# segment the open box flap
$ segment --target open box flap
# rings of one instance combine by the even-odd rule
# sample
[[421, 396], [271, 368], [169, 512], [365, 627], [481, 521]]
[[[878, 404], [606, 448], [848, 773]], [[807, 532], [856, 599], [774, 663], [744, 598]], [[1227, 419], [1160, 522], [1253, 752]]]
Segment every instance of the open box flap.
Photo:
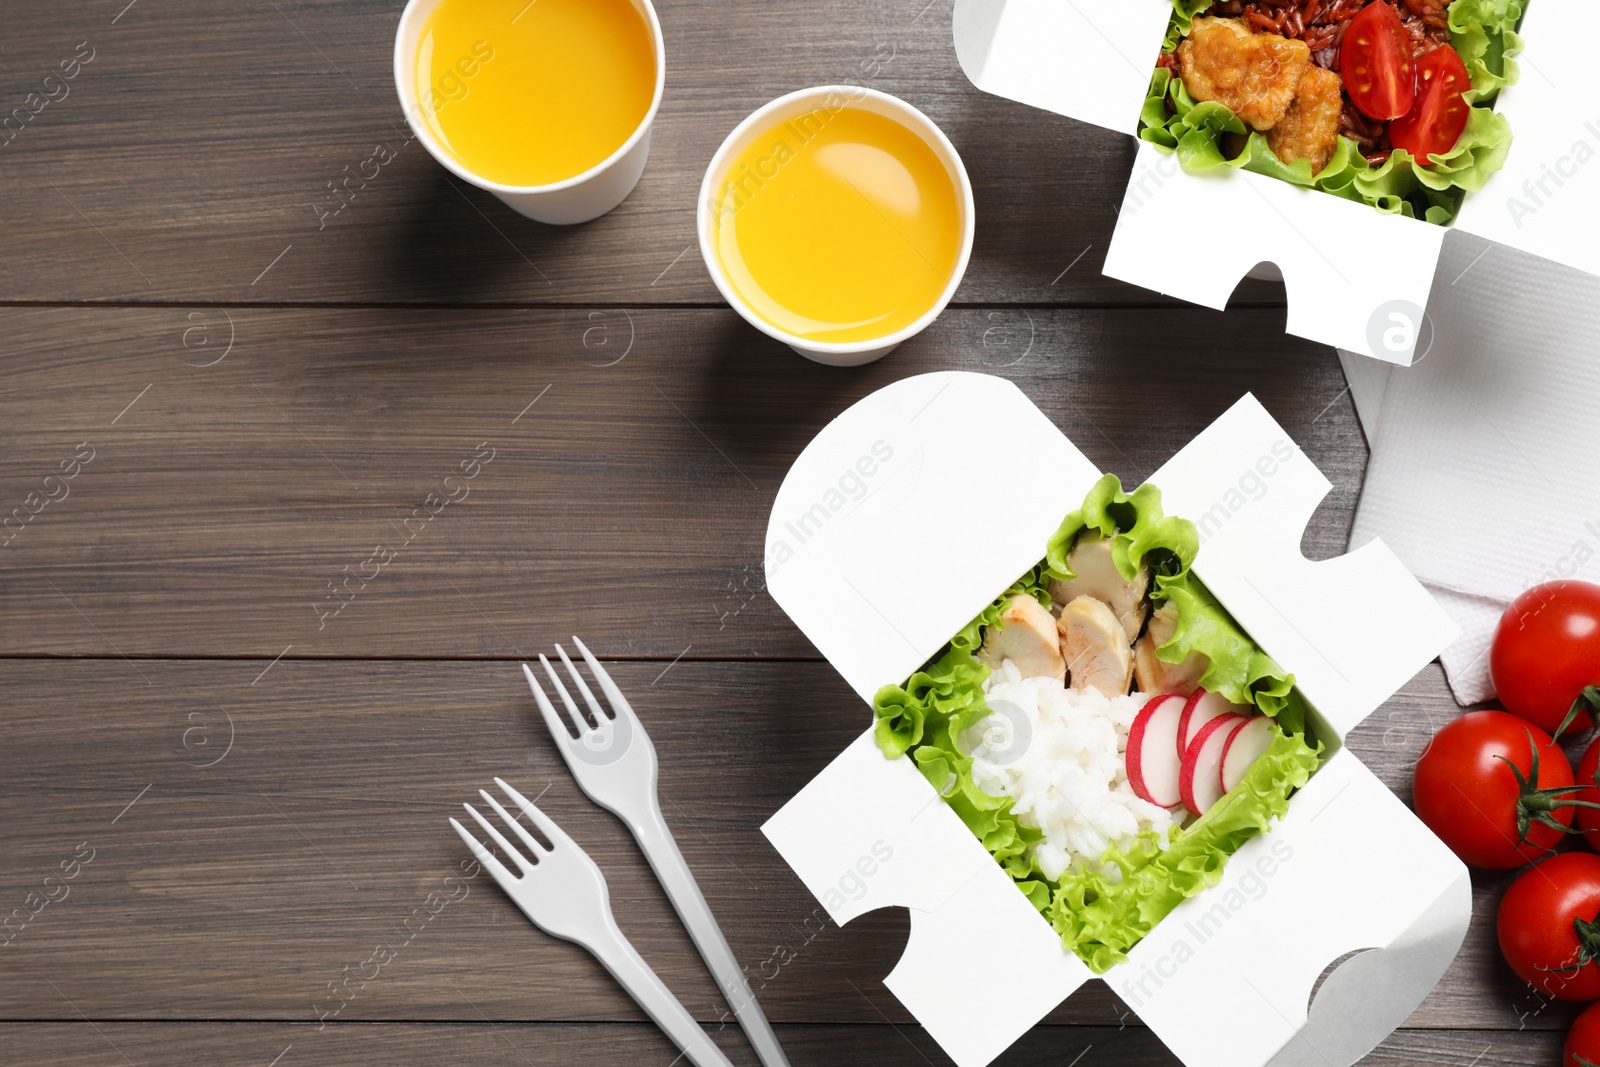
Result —
[[1378, 707], [1460, 634], [1458, 628], [1386, 545], [1376, 539], [1347, 555], [1313, 563], [1299, 551], [1304, 529], [1331, 485], [1259, 402], [1248, 394], [1149, 477], [1162, 491], [1165, 510], [1197, 523], [1202, 545], [1193, 570], [1258, 644], [1295, 676], [1299, 689], [1341, 737]]
[[[778, 492], [767, 531], [766, 567], [767, 591], [859, 695], [869, 701], [880, 686], [903, 681], [1042, 556], [1044, 544], [1066, 514], [1078, 506], [1100, 473], [1013, 384], [999, 377], [963, 372], [945, 372], [906, 378], [864, 398], [833, 420], [796, 459]], [[990, 504], [1004, 499], [1003, 511]]]
[[[1179, 906], [1105, 979], [1188, 1067], [1343, 1065], [1359, 1060], [1405, 1019], [1442, 975], [1464, 938], [1471, 916], [1470, 880], [1465, 866], [1347, 749], [1335, 753], [1292, 801], [1288, 814], [1269, 832], [1246, 843], [1230, 860], [1220, 883]], [[1328, 965], [1354, 953], [1315, 990], [1316, 981]], [[1220, 1010], [1219, 993], [1226, 984], [1226, 1010]]]
[[1287, 300], [1286, 333], [1409, 366], [1420, 328], [1394, 334], [1391, 313], [1408, 310], [1415, 320], [1427, 302], [1446, 229], [1426, 222], [1381, 213], [1369, 206], [1244, 170], [1197, 176], [1181, 169], [1174, 155], [1141, 140], [1103, 270], [1105, 275], [1204, 306], [1222, 310], [1242, 277], [1260, 262], [1273, 262], [1283, 274]]
[[1525, 42], [1518, 83], [1504, 90], [1496, 106], [1512, 120], [1513, 145], [1503, 170], [1492, 177], [1481, 192], [1467, 196], [1454, 227], [1591, 274], [1600, 275], [1600, 117], [1593, 106], [1593, 42], [1586, 29], [1595, 17], [1594, 4], [1580, 0], [1529, 0], [1520, 32]]
[[[1092, 976], [1087, 966], [1074, 956], [909, 759], [885, 760], [869, 729], [762, 827], [765, 835], [838, 924], [882, 907], [903, 906], [911, 910], [911, 929], [906, 951], [884, 983], [961, 1067], [983, 1067]], [[980, 944], [1005, 943], [1005, 981], [971, 982], [952, 974]]]
[[1087, 0], [957, 0], [952, 18], [957, 59], [973, 85], [986, 92], [1123, 133], [1134, 133], [1158, 52], [1172, 11], [1169, 0], [1120, 0], [1092, 3]]

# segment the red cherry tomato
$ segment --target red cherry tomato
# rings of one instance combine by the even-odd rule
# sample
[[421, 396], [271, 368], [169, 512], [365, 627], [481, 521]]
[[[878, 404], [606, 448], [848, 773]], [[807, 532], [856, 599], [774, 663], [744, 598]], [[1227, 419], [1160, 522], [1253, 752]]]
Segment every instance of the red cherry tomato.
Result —
[[1520, 875], [1503, 896], [1497, 918], [1497, 934], [1502, 954], [1517, 976], [1540, 993], [1553, 998], [1572, 1001], [1585, 1001], [1600, 998], [1600, 922], [1600, 856], [1578, 850], [1553, 856]]
[[1389, 126], [1389, 135], [1394, 146], [1409, 151], [1420, 164], [1429, 165], [1433, 154], [1447, 153], [1456, 145], [1467, 123], [1471, 110], [1462, 95], [1471, 85], [1470, 75], [1460, 55], [1450, 46], [1442, 45], [1416, 60], [1416, 98], [1410, 109]]
[[1532, 587], [1511, 603], [1499, 622], [1490, 653], [1490, 674], [1505, 709], [1554, 734], [1587, 687], [1600, 685], [1600, 586], [1580, 581], [1563, 580]]
[[1584, 1010], [1573, 1023], [1565, 1043], [1563, 1067], [1600, 1067], [1600, 1004], [1595, 1004]]
[[[1600, 770], [1600, 738], [1597, 738], [1587, 749], [1580, 761], [1576, 775], [1576, 782], [1585, 788], [1575, 795], [1575, 799], [1586, 804], [1600, 805], [1600, 790], [1596, 772]], [[1584, 832], [1584, 840], [1593, 848], [1600, 852], [1600, 810], [1586, 806], [1578, 808], [1576, 819], [1578, 825]]]
[[1410, 39], [1395, 8], [1387, 2], [1374, 2], [1364, 8], [1348, 22], [1340, 52], [1340, 69], [1346, 91], [1359, 110], [1371, 118], [1383, 120], [1399, 118], [1412, 109], [1416, 87], [1415, 70]]
[[1573, 820], [1572, 794], [1576, 791], [1569, 761], [1546, 733], [1500, 710], [1468, 712], [1440, 729], [1420, 758], [1414, 772], [1414, 805], [1419, 818], [1468, 865], [1497, 869], [1515, 868], [1548, 855], [1561, 840]]

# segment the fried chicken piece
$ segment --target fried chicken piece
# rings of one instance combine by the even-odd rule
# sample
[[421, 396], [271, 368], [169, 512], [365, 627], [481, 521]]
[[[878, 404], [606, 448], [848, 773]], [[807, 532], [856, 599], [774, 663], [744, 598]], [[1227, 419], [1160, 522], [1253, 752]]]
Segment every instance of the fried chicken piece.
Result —
[[1302, 76], [1296, 94], [1285, 115], [1266, 135], [1270, 148], [1286, 165], [1301, 159], [1309, 159], [1314, 175], [1326, 166], [1336, 148], [1343, 108], [1342, 83], [1339, 75], [1311, 64]]
[[1273, 128], [1287, 112], [1311, 58], [1307, 43], [1267, 33], [1252, 34], [1239, 19], [1194, 18], [1192, 32], [1178, 46], [1182, 80], [1190, 96], [1197, 101], [1217, 101], [1228, 107], [1246, 124], [1259, 132]]

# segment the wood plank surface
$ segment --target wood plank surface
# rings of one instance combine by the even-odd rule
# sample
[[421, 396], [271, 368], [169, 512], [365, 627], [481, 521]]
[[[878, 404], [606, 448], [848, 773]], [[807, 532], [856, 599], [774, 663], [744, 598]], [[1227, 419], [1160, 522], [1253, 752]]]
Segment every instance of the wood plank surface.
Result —
[[[210, 656], [515, 656], [577, 630], [615, 656], [815, 655], [762, 589], [765, 530], [773, 496], [793, 457], [826, 422], [859, 397], [901, 377], [944, 368], [992, 372], [1014, 380], [1099, 466], [1138, 483], [1248, 390], [1256, 394], [1335, 484], [1307, 531], [1305, 550], [1317, 559], [1345, 550], [1366, 450], [1333, 353], [1281, 335], [1282, 311], [955, 310], [885, 360], [853, 371], [818, 367], [762, 337], [727, 310], [234, 309], [0, 309], [9, 376], [0, 398], [0, 514], [14, 520], [0, 535], [0, 645], [6, 654]], [[81, 452], [93, 458], [53, 490], [42, 480]], [[448, 506], [424, 505], [430, 493], [467, 494]], [[68, 494], [43, 506], [28, 494]], [[479, 472], [463, 484], [463, 461]]]
[[[75, 0], [51, 6], [51, 17], [16, 20], [0, 38], [0, 69], [12, 71], [3, 110], [18, 106], [42, 77], [86, 42], [93, 55], [58, 102], [47, 104], [0, 152], [8, 190], [0, 206], [8, 266], [3, 298], [10, 301], [486, 303], [721, 302], [695, 247], [694, 212], [704, 168], [727, 132], [762, 103], [804, 86], [848, 81], [891, 92], [924, 109], [955, 142], [974, 181], [979, 229], [972, 265], [956, 300], [983, 303], [1085, 302], [1150, 303], [1159, 299], [1099, 274], [1133, 157], [1134, 139], [978, 93], [967, 81], [953, 55], [949, 0], [880, 0], [835, 4], [669, 0], [658, 7], [667, 49], [667, 91], [653, 131], [650, 163], [635, 193], [614, 213], [579, 228], [553, 228], [531, 222], [445, 172], [408, 133], [393, 83], [392, 60], [399, 0], [140, 2], [112, 23], [122, 4]], [[361, 170], [380, 144], [395, 155], [345, 205], [327, 186]], [[1241, 297], [1282, 302], [1282, 288], [1246, 282]]]
[[[329, 1026], [246, 1023], [168, 1026], [146, 1023], [103, 1023], [93, 1027], [80, 1022], [21, 1026], [0, 1024], [0, 1037], [23, 1063], [83, 1065], [168, 1062], [265, 1063], [282, 1054], [281, 1067], [332, 1067], [362, 1060], [402, 1067], [421, 1067], [442, 1062], [507, 1065], [582, 1063], [596, 1067], [667, 1067], [675, 1051], [655, 1029], [646, 1025], [583, 1026], [570, 1024], [522, 1025], [513, 1023], [442, 1025]], [[1550, 1067], [1560, 1059], [1561, 1038], [1559, 1034], [1488, 1031], [1458, 1032], [1400, 1030], [1362, 1062], [1365, 1067], [1475, 1067]], [[1173, 1067], [1180, 1062], [1143, 1028], [1040, 1026], [1029, 1033], [998, 1062], [1015, 1067]], [[795, 1067], [839, 1064], [939, 1063], [943, 1054], [920, 1030], [879, 1025], [777, 1026], [777, 1033]], [[719, 1045], [738, 1067], [759, 1062], [731, 1029], [713, 1035]]]
[[[0, 1018], [74, 1018], [45, 979], [73, 988], [72, 1001], [92, 1019], [317, 1019], [319, 1010], [343, 1022], [403, 1019], [561, 1021], [640, 1019], [634, 1005], [584, 951], [536, 932], [486, 878], [445, 883], [467, 854], [445, 822], [497, 774], [508, 778], [588, 849], [607, 874], [621, 925], [699, 1019], [714, 1023], [722, 1012], [715, 989], [624, 827], [577, 792], [537, 715], [515, 663], [282, 660], [261, 676], [258, 661], [74, 661], [0, 661], [0, 688], [10, 699], [6, 822], [0, 825], [0, 853], [12, 859], [0, 881], [0, 901], [17, 906], [84, 843], [93, 854], [60, 902], [48, 905], [1, 949]], [[705, 663], [617, 662], [613, 671], [657, 743], [664, 810], [739, 958], [768, 979], [760, 993], [770, 1017], [789, 1022], [913, 1023], [878, 983], [900, 955], [908, 929], [903, 911], [882, 911], [837, 929], [759, 833], [759, 825], [870, 723], [867, 711], [827, 664], [811, 662]], [[1561, 1028], [1572, 1011], [1536, 1002], [1500, 965], [1493, 937], [1494, 901], [1509, 875], [1476, 882], [1476, 920], [1464, 950], [1410, 1025], [1495, 1030]], [[1350, 736], [1350, 746], [1392, 789], [1408, 795], [1411, 766], [1434, 726], [1455, 713], [1439, 672], [1432, 667]], [[1118, 1025], [1137, 1019], [1098, 981], [1059, 1007], [1050, 1021]], [[357, 974], [381, 945], [398, 957], [352, 994], [328, 992], [352, 967]], [[411, 919], [433, 891], [451, 899], [429, 918]], [[94, 724], [84, 732], [63, 728], [65, 720]]]
[[[583, 227], [544, 228], [446, 174], [406, 132], [390, 73], [400, 0], [72, 0], [10, 9], [0, 40], [0, 116], [22, 106], [63, 61], [80, 61], [67, 91], [0, 138], [0, 708], [0, 1062], [48, 1064], [669, 1064], [677, 1052], [587, 954], [535, 931], [486, 876], [463, 877], [465, 853], [444, 820], [498, 773], [533, 795], [604, 867], [623, 928], [737, 1065], [756, 1063], [630, 836], [576, 790], [529, 702], [516, 662], [577, 631], [610, 660], [659, 748], [665, 813], [795, 1064], [949, 1062], [880, 983], [904, 947], [908, 917], [888, 909], [835, 928], [758, 831], [762, 822], [867, 724], [866, 710], [766, 594], [761, 567], [768, 510], [789, 463], [824, 423], [871, 390], [916, 372], [974, 369], [1014, 380], [1095, 463], [1136, 484], [1246, 391], [1254, 392], [1334, 484], [1302, 541], [1312, 559], [1345, 551], [1368, 452], [1334, 353], [1285, 335], [1282, 285], [1242, 281], [1226, 314], [1189, 307], [1100, 275], [1134, 150], [1131, 138], [977, 93], [959, 69], [950, 39], [951, 0], [662, 0], [668, 83], [644, 180], [618, 211]], [[824, 82], [856, 82], [899, 95], [929, 113], [961, 151], [977, 194], [977, 246], [955, 303], [930, 329], [878, 364], [845, 371], [814, 366], [758, 334], [721, 303], [695, 247], [694, 208], [705, 163], [730, 128], [773, 96]], [[1474, 873], [1474, 922], [1459, 957], [1416, 1014], [1364, 1062], [1369, 1067], [1554, 1064], [1574, 1007], [1540, 1001], [1506, 971], [1493, 939], [1495, 903], [1512, 875]], [[1091, 982], [998, 1060], [999, 1066], [1168, 1067], [1178, 1062], [1102, 982]], [[1457, 710], [1434, 664], [1350, 735], [1348, 745], [1404, 800], [1416, 756]], [[329, 189], [382, 145], [395, 156], [342, 208]]]

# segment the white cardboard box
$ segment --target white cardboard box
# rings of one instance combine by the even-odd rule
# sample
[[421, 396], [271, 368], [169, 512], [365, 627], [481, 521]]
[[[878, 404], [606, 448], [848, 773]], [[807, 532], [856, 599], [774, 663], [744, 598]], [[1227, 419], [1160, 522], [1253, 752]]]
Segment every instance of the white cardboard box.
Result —
[[[1246, 171], [1199, 176], [1183, 172], [1173, 156], [1141, 140], [1104, 267], [1105, 275], [1205, 306], [1222, 310], [1240, 278], [1261, 263], [1275, 263], [1286, 283], [1287, 332], [1394, 363], [1410, 365], [1447, 228], [1380, 212], [1372, 207]], [[1600, 124], [1585, 101], [1592, 64], [1588, 34], [1572, 31], [1592, 20], [1592, 5], [1579, 0], [1527, 0], [1520, 81], [1502, 92], [1495, 107], [1512, 121], [1513, 143], [1506, 165], [1478, 192], [1468, 194], [1453, 227], [1600, 276]], [[1134, 136], [1171, 11], [1170, 0], [955, 0], [954, 29], [956, 56], [973, 84], [990, 93]]]
[[[911, 909], [910, 937], [904, 956], [884, 982], [960, 1067], [986, 1065], [1092, 976], [908, 760], [885, 760], [872, 738], [870, 700], [880, 685], [901, 682], [1043, 555], [1046, 541], [1101, 474], [1013, 383], [983, 374], [949, 372], [916, 376], [881, 389], [840, 414], [799, 455], [776, 496], [768, 532], [766, 572], [769, 592], [864, 700], [866, 732], [765, 824], [763, 831], [837, 923], [889, 905]], [[1275, 827], [1234, 854], [1222, 881], [1177, 908], [1103, 979], [1189, 1067], [1338, 1067], [1355, 1062], [1400, 1024], [1433, 986], [1461, 944], [1471, 913], [1468, 871], [1342, 743], [1344, 736], [1454, 639], [1454, 626], [1388, 549], [1377, 541], [1338, 559], [1311, 563], [1298, 552], [1302, 531], [1330, 484], [1255, 399], [1247, 395], [1153, 475], [1168, 512], [1197, 521], [1203, 540], [1193, 569], [1260, 645], [1296, 677], [1330, 756]], [[981, 956], [984, 980], [966, 982], [956, 972]], [[1325, 968], [1346, 959], [1312, 992]]]

